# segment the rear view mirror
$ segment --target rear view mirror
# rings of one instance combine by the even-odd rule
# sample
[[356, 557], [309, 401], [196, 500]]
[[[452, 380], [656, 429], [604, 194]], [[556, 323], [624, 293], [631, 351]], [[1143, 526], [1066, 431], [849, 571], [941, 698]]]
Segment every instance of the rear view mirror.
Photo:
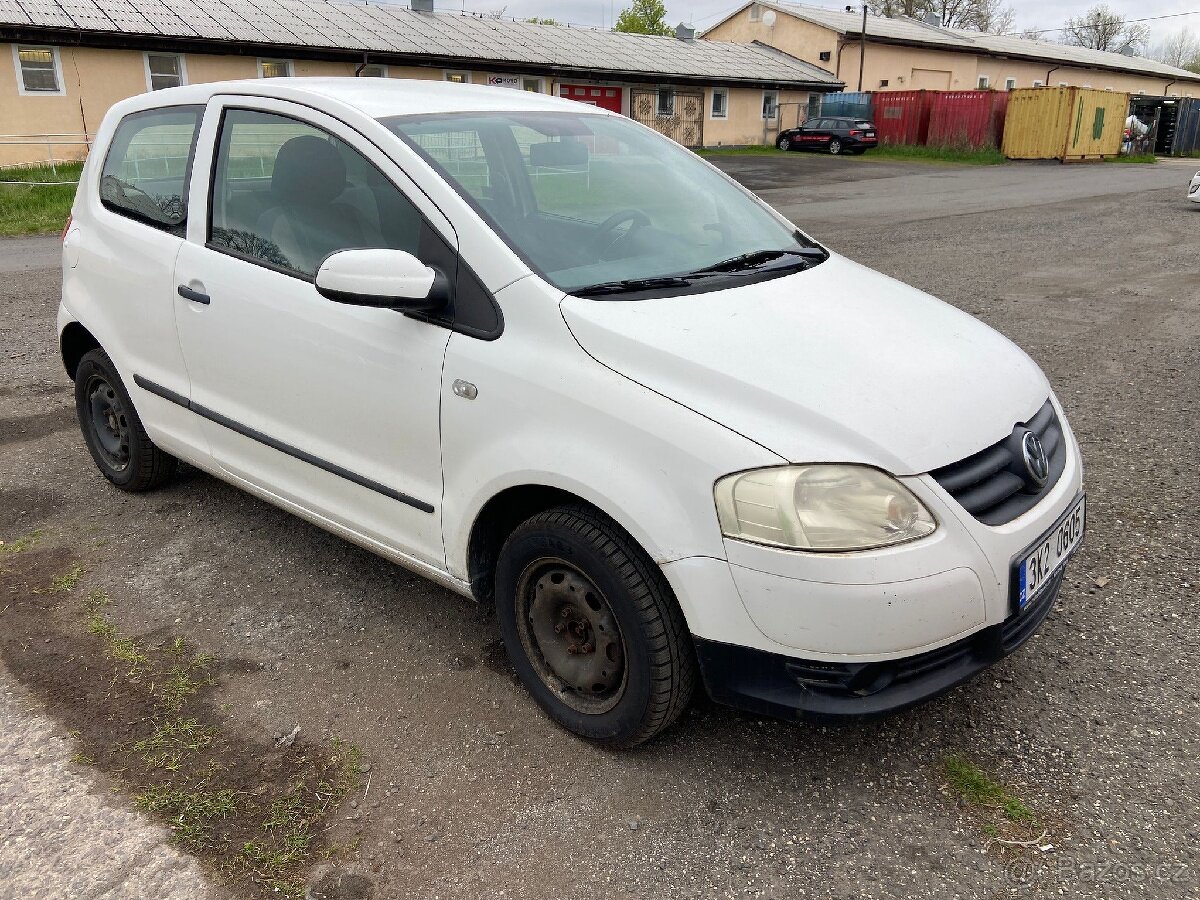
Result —
[[409, 252], [392, 249], [351, 249], [332, 253], [322, 262], [316, 274], [315, 285], [318, 292], [329, 299], [346, 304], [414, 311], [432, 312], [443, 308], [449, 301], [449, 286], [444, 273], [424, 264]]
[[589, 157], [588, 147], [580, 141], [567, 139], [569, 140], [553, 141], [530, 144], [529, 151], [530, 165], [536, 167], [560, 168], [587, 165]]

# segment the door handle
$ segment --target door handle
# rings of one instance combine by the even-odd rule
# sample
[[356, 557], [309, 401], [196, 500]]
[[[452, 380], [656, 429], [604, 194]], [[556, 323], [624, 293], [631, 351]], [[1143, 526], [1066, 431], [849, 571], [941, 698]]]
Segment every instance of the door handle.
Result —
[[210, 304], [211, 300], [208, 294], [193, 289], [183, 284], [177, 286], [177, 292], [179, 296], [194, 302], [206, 305]]

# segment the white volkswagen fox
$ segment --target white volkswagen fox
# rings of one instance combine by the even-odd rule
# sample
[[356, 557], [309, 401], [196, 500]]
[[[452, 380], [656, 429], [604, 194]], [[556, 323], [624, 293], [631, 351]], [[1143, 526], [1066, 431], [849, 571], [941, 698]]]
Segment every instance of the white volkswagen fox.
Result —
[[590, 106], [516, 91], [428, 82], [346, 78], [254, 80], [161, 90], [116, 104], [105, 118], [85, 168], [64, 240], [60, 343], [86, 445], [100, 470], [119, 489], [141, 492], [163, 484], [179, 458], [496, 610], [503, 641], [516, 672], [545, 712], [571, 732], [611, 746], [632, 746], [659, 733], [680, 715], [698, 682], [719, 702], [788, 719], [846, 720], [900, 710], [949, 690], [1023, 644], [1047, 617], [1084, 528], [1081, 458], [1061, 407], [1040, 369], [1013, 343], [957, 309], [832, 253], [697, 156], [637, 123]]

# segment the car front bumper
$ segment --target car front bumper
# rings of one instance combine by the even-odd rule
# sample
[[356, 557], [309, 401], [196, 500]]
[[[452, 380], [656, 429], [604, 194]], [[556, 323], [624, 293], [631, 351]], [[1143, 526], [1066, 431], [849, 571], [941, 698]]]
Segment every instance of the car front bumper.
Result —
[[967, 681], [1023, 645], [1040, 627], [1056, 601], [1066, 571], [1063, 567], [1033, 604], [1006, 620], [939, 648], [915, 655], [871, 662], [833, 662], [799, 658], [712, 640], [695, 638], [698, 659], [707, 691], [716, 702], [777, 718], [824, 722], [844, 722], [881, 717], [921, 704]]

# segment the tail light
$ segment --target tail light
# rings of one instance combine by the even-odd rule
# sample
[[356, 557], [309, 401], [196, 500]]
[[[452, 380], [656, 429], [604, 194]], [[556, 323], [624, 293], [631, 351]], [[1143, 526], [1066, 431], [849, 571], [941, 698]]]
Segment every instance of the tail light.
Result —
[[66, 237], [73, 223], [73, 217], [69, 214], [66, 220], [60, 239], [63, 242], [65, 242]]
[[853, 129], [849, 131], [849, 136], [854, 137], [854, 136], [858, 136], [861, 132]]

